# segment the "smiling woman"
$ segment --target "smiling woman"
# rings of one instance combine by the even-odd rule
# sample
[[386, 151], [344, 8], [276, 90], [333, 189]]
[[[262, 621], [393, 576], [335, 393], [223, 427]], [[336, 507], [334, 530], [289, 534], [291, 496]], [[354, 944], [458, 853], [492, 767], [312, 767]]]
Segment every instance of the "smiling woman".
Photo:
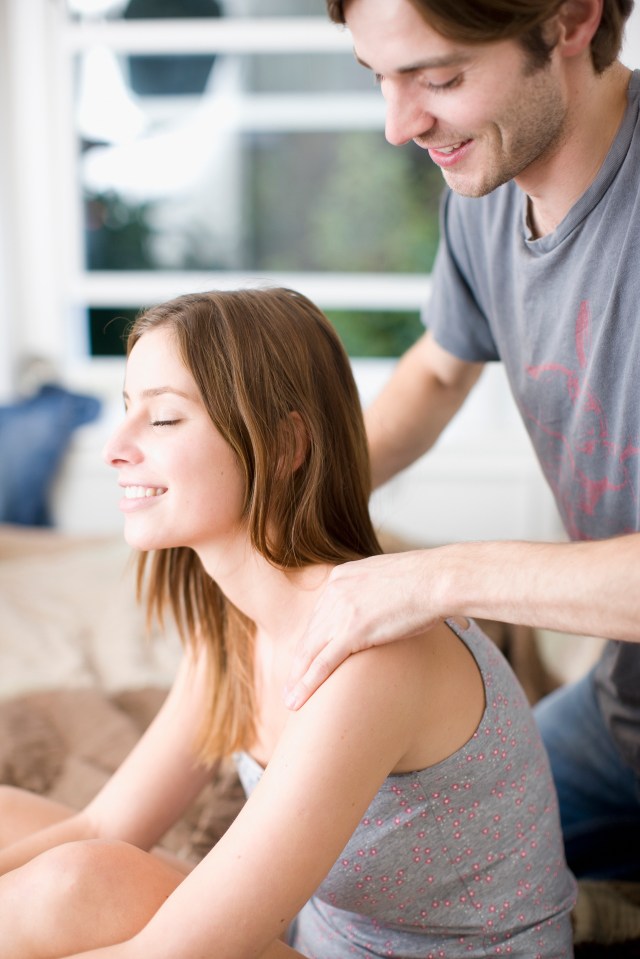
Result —
[[125, 398], [126, 414], [124, 422], [108, 443], [105, 454], [108, 463], [118, 470], [118, 481], [125, 491], [120, 506], [125, 515], [125, 538], [130, 545], [142, 550], [186, 545], [203, 547], [203, 534], [211, 550], [218, 548], [229, 557], [233, 555], [231, 539], [240, 522], [243, 503], [243, 486], [239, 468], [230, 446], [213, 426], [193, 378], [179, 356], [174, 334], [170, 329], [161, 327], [140, 339], [132, 348], [127, 366]]
[[[305, 297], [288, 289], [267, 288], [187, 295], [149, 310], [138, 318], [129, 335], [125, 390], [126, 413], [104, 451], [124, 490], [125, 537], [140, 550], [139, 579], [151, 615], [172, 612], [184, 642], [184, 657], [171, 693], [144, 737], [90, 805], [79, 814], [11, 789], [0, 790], [0, 816], [9, 842], [0, 855], [0, 938], [10, 959], [146, 959], [150, 956], [191, 959], [224, 953], [226, 959], [389, 955], [419, 957], [440, 952], [453, 959], [505, 950], [547, 958], [571, 955], [570, 913], [575, 885], [566, 867], [549, 767], [526, 697], [497, 649], [473, 622], [434, 622], [427, 635], [364, 651], [346, 661], [298, 711], [286, 710], [282, 695], [299, 640], [335, 568], [366, 556], [384, 562], [368, 511], [370, 473], [363, 419], [348, 358], [327, 318]], [[232, 753], [248, 799], [234, 823], [196, 868], [157, 857], [153, 847], [210, 779], [212, 765]]]

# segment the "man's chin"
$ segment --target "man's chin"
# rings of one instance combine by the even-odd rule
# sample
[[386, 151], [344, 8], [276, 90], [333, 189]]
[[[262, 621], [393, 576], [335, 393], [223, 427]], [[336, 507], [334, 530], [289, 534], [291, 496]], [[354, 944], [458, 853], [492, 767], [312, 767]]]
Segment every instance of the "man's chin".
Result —
[[500, 186], [509, 181], [512, 177], [508, 176], [487, 178], [479, 181], [475, 181], [470, 178], [455, 174], [450, 171], [442, 171], [443, 177], [448, 187], [454, 192], [461, 196], [469, 198], [479, 198], [487, 195], [491, 193]]

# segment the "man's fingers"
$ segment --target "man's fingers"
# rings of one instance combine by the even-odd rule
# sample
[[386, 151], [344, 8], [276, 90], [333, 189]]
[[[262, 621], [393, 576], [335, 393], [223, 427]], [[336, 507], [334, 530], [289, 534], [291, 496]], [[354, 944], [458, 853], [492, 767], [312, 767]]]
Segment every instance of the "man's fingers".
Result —
[[418, 554], [405, 553], [392, 556], [382, 555], [343, 564], [333, 570], [319, 599], [305, 634], [299, 644], [285, 691], [285, 702], [288, 708], [295, 710], [302, 706], [335, 669], [351, 654], [368, 647], [414, 634], [420, 624], [411, 621], [411, 604], [406, 601], [406, 588], [394, 591], [392, 583], [405, 583], [404, 569], [408, 561]]
[[[341, 653], [336, 644], [329, 642], [313, 659], [301, 676], [295, 664], [291, 674], [291, 680], [285, 692], [285, 705], [292, 710], [299, 709], [328, 677], [333, 671], [349, 654], [349, 649]], [[302, 657], [297, 662], [303, 663]]]

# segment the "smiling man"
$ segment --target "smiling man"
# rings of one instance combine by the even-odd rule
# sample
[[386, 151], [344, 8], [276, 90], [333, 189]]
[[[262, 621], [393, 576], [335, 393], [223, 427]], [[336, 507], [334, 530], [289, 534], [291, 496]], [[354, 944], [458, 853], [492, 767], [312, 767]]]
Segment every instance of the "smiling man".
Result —
[[440, 166], [449, 187], [466, 196], [481, 196], [549, 157], [565, 140], [568, 110], [559, 87], [558, 71], [539, 63], [535, 56], [514, 43], [494, 43], [480, 46], [452, 42], [430, 27], [417, 8], [408, 2], [381, 4], [378, 16], [371, 18], [371, 3], [354, 0], [349, 6], [349, 24], [357, 40], [356, 55], [360, 62], [375, 72], [388, 105], [386, 138], [397, 146], [413, 140]]
[[470, 543], [375, 558], [339, 567], [332, 576], [309, 626], [290, 685], [289, 706], [298, 707], [346, 655], [364, 647], [410, 635], [454, 613], [608, 638], [603, 657], [590, 676], [543, 702], [538, 714], [558, 789], [569, 862], [577, 872], [622, 877], [640, 876], [640, 645], [640, 268], [640, 72], [628, 70], [617, 60], [631, 0], [327, 0], [331, 18], [350, 27], [356, 58], [376, 75], [387, 105], [386, 137], [397, 146], [414, 140], [440, 168], [449, 188], [443, 199], [440, 242], [424, 336], [409, 350], [367, 416], [374, 482], [381, 484], [430, 448], [469, 394], [485, 363], [501, 361], [572, 543]]

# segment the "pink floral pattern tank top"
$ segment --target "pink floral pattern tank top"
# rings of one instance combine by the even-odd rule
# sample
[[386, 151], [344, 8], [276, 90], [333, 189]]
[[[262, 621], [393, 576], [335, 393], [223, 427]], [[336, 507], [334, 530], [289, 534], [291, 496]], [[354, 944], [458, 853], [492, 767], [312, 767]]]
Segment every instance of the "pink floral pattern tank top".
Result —
[[[310, 959], [346, 959], [350, 957], [394, 957], [398, 959], [469, 959], [492, 956], [550, 959], [573, 956], [570, 912], [575, 900], [575, 883], [565, 863], [555, 792], [546, 756], [527, 699], [504, 657], [474, 622], [462, 630], [453, 620], [447, 624], [467, 646], [478, 664], [485, 686], [485, 710], [476, 732], [459, 751], [433, 767], [387, 777], [329, 874], [296, 919], [289, 943]], [[247, 794], [255, 787], [263, 769], [245, 752], [234, 757]]]

